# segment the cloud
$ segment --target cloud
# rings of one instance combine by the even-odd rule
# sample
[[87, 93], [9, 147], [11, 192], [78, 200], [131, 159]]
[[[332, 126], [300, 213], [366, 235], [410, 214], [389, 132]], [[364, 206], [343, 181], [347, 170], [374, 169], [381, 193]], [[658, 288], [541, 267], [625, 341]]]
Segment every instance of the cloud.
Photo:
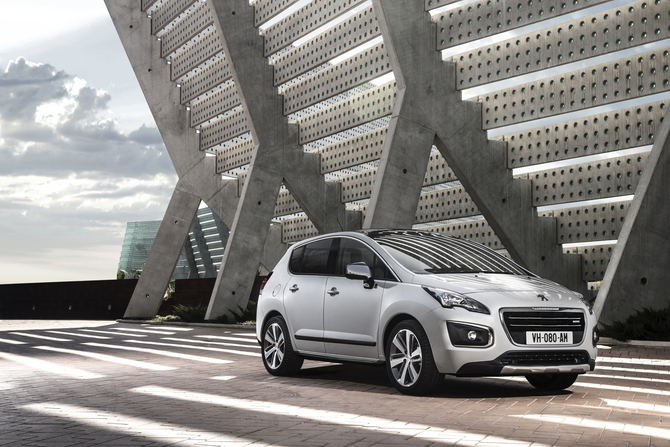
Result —
[[[11, 269], [0, 268], [0, 283], [51, 280], [56, 278], [31, 278], [29, 263], [54, 266], [55, 275], [62, 280], [83, 279], [74, 272], [70, 276], [57, 267], [59, 255], [77, 252], [84, 266], [88, 254], [100, 265], [100, 247], [105, 247], [109, 271], [101, 279], [114, 278], [124, 232], [127, 221], [154, 220], [162, 218], [177, 178], [157, 128], [139, 122], [134, 130], [127, 132], [121, 131], [110, 108], [112, 98], [108, 92], [90, 85], [86, 81], [47, 64], [36, 64], [19, 57], [0, 72], [0, 230], [0, 267], [12, 265]], [[15, 278], [16, 271], [26, 271], [26, 278]], [[45, 268], [32, 270], [45, 274]], [[17, 262], [27, 268], [16, 268]], [[12, 272], [10, 278], [3, 271]]]

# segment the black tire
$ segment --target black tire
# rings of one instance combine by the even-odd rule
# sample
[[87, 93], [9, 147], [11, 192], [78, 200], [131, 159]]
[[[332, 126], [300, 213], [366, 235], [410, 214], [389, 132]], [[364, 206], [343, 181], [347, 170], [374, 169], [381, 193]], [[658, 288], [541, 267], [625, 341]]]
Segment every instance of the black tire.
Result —
[[[406, 320], [397, 324], [392, 330], [386, 343], [385, 349], [386, 361], [386, 367], [389, 378], [397, 390], [404, 394], [415, 395], [422, 395], [430, 393], [444, 376], [437, 370], [427, 336], [421, 325], [416, 320]], [[406, 348], [409, 341], [409, 349]]]
[[286, 323], [281, 316], [275, 316], [268, 320], [263, 328], [262, 335], [262, 357], [263, 363], [266, 369], [270, 374], [278, 376], [289, 376], [295, 374], [301, 369], [304, 359], [296, 354], [292, 347]]
[[540, 390], [547, 391], [553, 391], [562, 390], [568, 388], [576, 381], [578, 374], [574, 373], [542, 373], [538, 374], [532, 374], [524, 376], [531, 385]]

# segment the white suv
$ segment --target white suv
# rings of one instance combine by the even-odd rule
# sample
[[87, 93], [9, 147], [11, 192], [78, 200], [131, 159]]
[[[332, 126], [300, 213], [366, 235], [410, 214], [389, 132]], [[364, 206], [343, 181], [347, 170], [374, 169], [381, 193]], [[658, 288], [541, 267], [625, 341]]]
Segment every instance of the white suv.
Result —
[[542, 279], [481, 244], [437, 233], [408, 230], [369, 230], [365, 231], [334, 233], [305, 240], [291, 247], [275, 268], [261, 290], [257, 310], [257, 337], [262, 347], [264, 365], [271, 375], [289, 375], [298, 372], [305, 358], [341, 362], [385, 363], [391, 381], [399, 391], [409, 394], [429, 393], [444, 375], [469, 376], [522, 375], [535, 387], [544, 390], [557, 390], [570, 387], [579, 374], [594, 370], [597, 348], [596, 319], [587, 301], [579, 294], [550, 281]]

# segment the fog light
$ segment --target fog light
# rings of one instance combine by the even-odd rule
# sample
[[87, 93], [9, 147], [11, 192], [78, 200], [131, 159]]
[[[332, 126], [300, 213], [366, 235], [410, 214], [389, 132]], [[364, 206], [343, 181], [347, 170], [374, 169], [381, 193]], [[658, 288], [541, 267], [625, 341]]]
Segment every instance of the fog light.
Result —
[[599, 336], [597, 328], [594, 328], [593, 330], [592, 339], [594, 348], [596, 346], [598, 342], [600, 337]]
[[448, 332], [452, 345], [459, 347], [487, 347], [493, 345], [493, 333], [492, 329], [485, 326], [481, 326], [465, 323], [451, 322], [447, 322], [447, 326]]

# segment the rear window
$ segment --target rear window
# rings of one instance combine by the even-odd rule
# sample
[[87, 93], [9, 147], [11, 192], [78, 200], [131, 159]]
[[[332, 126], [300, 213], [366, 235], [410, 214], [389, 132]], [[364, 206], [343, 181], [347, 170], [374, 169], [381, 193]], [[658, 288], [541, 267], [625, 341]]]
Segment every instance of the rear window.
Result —
[[292, 252], [289, 264], [289, 268], [292, 273], [303, 274], [327, 274], [328, 262], [331, 244], [333, 239], [326, 239], [313, 242], [297, 248]]
[[366, 234], [380, 245], [405, 268], [417, 274], [464, 273], [495, 273], [519, 275], [530, 275], [530, 273], [510, 260], [481, 244], [469, 240], [452, 237], [437, 233], [412, 231], [374, 231]]

